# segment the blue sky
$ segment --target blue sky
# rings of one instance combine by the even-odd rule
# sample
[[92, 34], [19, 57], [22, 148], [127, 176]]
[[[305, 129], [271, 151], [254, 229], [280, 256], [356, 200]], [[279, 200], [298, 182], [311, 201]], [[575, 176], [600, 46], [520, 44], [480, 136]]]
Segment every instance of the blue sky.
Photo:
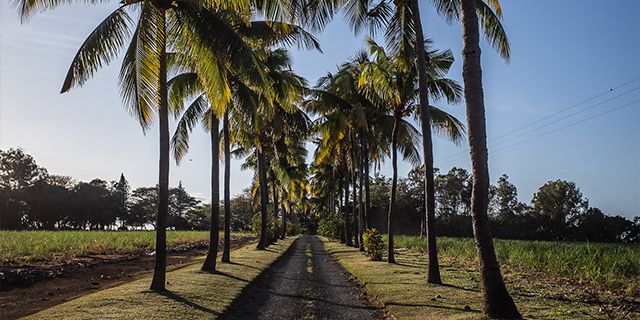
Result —
[[[492, 182], [505, 172], [517, 186], [521, 201], [529, 202], [534, 192], [548, 180], [563, 179], [575, 181], [591, 204], [609, 213], [632, 217], [640, 214], [640, 97], [640, 7], [640, 1], [578, 0], [550, 0], [528, 1], [503, 0], [504, 24], [511, 40], [512, 58], [508, 65], [484, 42], [482, 57]], [[102, 70], [82, 88], [60, 95], [59, 91], [70, 62], [82, 41], [105, 16], [117, 6], [117, 2], [95, 6], [68, 6], [38, 15], [22, 26], [15, 11], [5, 0], [0, 5], [0, 148], [21, 147], [52, 173], [71, 176], [79, 180], [101, 179], [116, 180], [122, 171], [134, 187], [152, 185], [157, 182], [157, 126], [144, 135], [137, 123], [124, 109], [118, 96], [117, 79], [119, 60]], [[339, 17], [318, 35], [324, 53], [293, 50], [294, 69], [311, 83], [364, 47], [363, 37], [355, 37]], [[181, 180], [189, 192], [206, 199], [209, 192], [209, 143], [207, 135], [199, 131], [194, 134], [190, 153], [183, 165], [172, 167], [171, 180], [173, 186]], [[449, 76], [461, 81], [461, 39], [459, 25], [447, 25], [433, 11], [428, 2], [421, 1], [425, 31], [439, 49], [452, 49], [457, 59]], [[457, 146], [437, 137], [434, 148], [437, 167], [446, 172], [454, 165], [470, 169], [467, 143]], [[239, 170], [240, 161], [232, 163], [232, 195], [249, 185], [252, 172]], [[604, 92], [602, 96], [500, 139], [495, 138]], [[464, 105], [449, 106], [439, 103], [442, 108], [464, 120]], [[400, 175], [404, 176], [412, 168], [407, 164], [401, 164]], [[383, 165], [381, 173], [389, 175], [389, 165]], [[635, 79], [623, 87], [606, 91]], [[608, 113], [603, 113], [621, 106], [626, 106]]]

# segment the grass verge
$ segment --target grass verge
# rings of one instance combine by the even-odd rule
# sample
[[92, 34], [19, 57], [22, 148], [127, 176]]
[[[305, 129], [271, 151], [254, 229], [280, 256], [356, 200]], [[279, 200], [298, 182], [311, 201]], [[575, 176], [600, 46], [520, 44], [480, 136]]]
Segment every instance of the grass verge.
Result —
[[[399, 319], [482, 319], [481, 306], [482, 302], [477, 269], [473, 267], [457, 264], [455, 260], [442, 259], [440, 265], [442, 278], [444, 285], [431, 285], [426, 282], [427, 268], [425, 255], [415, 250], [400, 249], [396, 251], [396, 264], [371, 261], [355, 248], [347, 247], [339, 243], [323, 239], [327, 251], [339, 260], [342, 265], [362, 282], [375, 297], [385, 305], [388, 311]], [[627, 312], [624, 308], [595, 300], [589, 301], [578, 301], [571, 298], [571, 287], [560, 283], [541, 281], [534, 274], [504, 270], [505, 281], [523, 316], [528, 319], [624, 319], [635, 319], [640, 317], [640, 313]]]
[[[66, 260], [74, 257], [86, 255], [115, 254], [125, 254], [136, 253], [148, 250], [152, 251], [155, 246], [155, 231], [0, 231], [0, 264], [15, 264], [42, 261], [55, 261]], [[209, 231], [167, 231], [167, 246], [172, 247], [187, 244], [191, 244], [209, 240]], [[244, 235], [251, 234], [240, 232], [233, 235]]]
[[[502, 265], [521, 270], [534, 270], [549, 275], [570, 277], [582, 283], [589, 283], [599, 286], [606, 285], [609, 289], [622, 288], [629, 294], [640, 294], [640, 246], [636, 245], [578, 242], [507, 240], [495, 238], [494, 242], [497, 258]], [[476, 249], [472, 238], [460, 238], [438, 237], [438, 250], [440, 255], [457, 259], [459, 263], [471, 262], [475, 267]], [[422, 238], [415, 236], [396, 236], [393, 243], [398, 247], [419, 250], [426, 253], [426, 241]]]
[[168, 273], [167, 278], [167, 294], [158, 294], [148, 290], [151, 276], [78, 298], [27, 317], [24, 319], [172, 319], [211, 319], [221, 315], [246, 286], [287, 250], [296, 237], [290, 237], [277, 243], [262, 251], [256, 250], [254, 245], [245, 246], [231, 252], [232, 263], [218, 263], [218, 273], [212, 274], [199, 271], [201, 259], [195, 263]]

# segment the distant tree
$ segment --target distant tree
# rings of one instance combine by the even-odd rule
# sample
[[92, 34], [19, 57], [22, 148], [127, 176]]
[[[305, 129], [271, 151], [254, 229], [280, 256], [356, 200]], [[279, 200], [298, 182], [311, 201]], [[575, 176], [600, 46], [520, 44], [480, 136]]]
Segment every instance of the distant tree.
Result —
[[139, 228], [143, 228], [148, 225], [153, 225], [155, 228], [155, 222], [154, 218], [157, 212], [157, 187], [141, 187], [134, 190], [131, 195], [131, 206], [125, 221], [126, 225]]
[[187, 224], [189, 230], [200, 230], [204, 231], [210, 229], [211, 204], [207, 203], [205, 204], [199, 204], [195, 207], [190, 210], [184, 217]]
[[628, 220], [621, 216], [610, 216], [606, 215], [598, 208], [591, 207], [582, 214], [578, 215], [573, 222], [573, 236], [574, 240], [600, 242], [623, 242], [628, 235], [627, 231], [631, 229], [633, 222]]
[[640, 216], [639, 218], [638, 216], [634, 218], [632, 222], [625, 231], [623, 238], [623, 241], [627, 243], [640, 243]]
[[537, 224], [535, 227], [539, 239], [552, 240], [559, 240], [569, 238], [569, 227], [579, 215], [585, 212], [588, 208], [588, 200], [584, 198], [578, 187], [572, 182], [560, 180], [546, 182], [534, 195], [532, 201], [532, 210], [531, 212], [534, 216]]
[[437, 175], [435, 181], [435, 185], [437, 205], [437, 212], [440, 217], [451, 217], [457, 215], [470, 215], [471, 189], [471, 175], [465, 169], [454, 167], [448, 173]]
[[89, 182], [81, 182], [76, 185], [74, 189], [75, 192], [74, 197], [74, 208], [73, 220], [86, 223], [86, 227], [90, 229], [107, 229], [115, 226], [117, 219], [117, 199], [109, 185], [105, 180], [95, 179]]
[[255, 211], [254, 209], [253, 202], [250, 189], [244, 189], [243, 192], [231, 198], [230, 203], [231, 211], [234, 213], [231, 217], [231, 221], [230, 226], [232, 230], [250, 230], [251, 226], [252, 218]]
[[131, 191], [130, 186], [123, 173], [121, 173], [119, 180], [114, 184], [113, 189], [113, 195], [116, 203], [114, 205], [116, 213], [117, 218], [122, 222], [126, 216], [129, 208], [130, 192]]
[[189, 222], [188, 214], [198, 207], [201, 202], [189, 194], [184, 188], [180, 181], [178, 187], [170, 189], [169, 210], [169, 216], [167, 221], [167, 225], [169, 228], [173, 228], [177, 230], [187, 230], [192, 228]]
[[384, 209], [388, 208], [388, 202], [390, 191], [390, 180], [379, 173], [375, 173], [374, 177], [370, 182], [371, 207], [384, 208]]
[[51, 230], [64, 227], [70, 213], [75, 211], [71, 205], [73, 194], [73, 182], [71, 178], [61, 176], [49, 175], [43, 179], [37, 180], [25, 193], [24, 197], [28, 210], [23, 220], [25, 224], [31, 229], [40, 229]]
[[39, 167], [36, 163], [32, 156], [24, 153], [23, 150], [18, 148], [5, 151], [0, 150], [0, 229], [23, 229], [22, 221], [27, 209], [25, 198], [27, 189], [34, 185], [38, 181], [46, 178], [47, 174], [46, 169]]

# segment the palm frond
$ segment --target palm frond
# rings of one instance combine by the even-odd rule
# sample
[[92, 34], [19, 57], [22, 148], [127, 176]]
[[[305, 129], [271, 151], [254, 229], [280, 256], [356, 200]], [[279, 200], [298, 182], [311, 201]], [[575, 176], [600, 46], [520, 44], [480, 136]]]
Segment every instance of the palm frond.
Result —
[[111, 62], [130, 35], [129, 25], [132, 21], [126, 11], [125, 6], [121, 6], [100, 23], [81, 45], [72, 62], [62, 87], [61, 94], [76, 86], [81, 86], [101, 67]]
[[184, 156], [189, 151], [189, 137], [191, 132], [195, 126], [204, 115], [209, 108], [207, 100], [204, 94], [200, 94], [186, 109], [177, 125], [176, 130], [172, 138], [172, 147], [174, 158], [178, 164]]

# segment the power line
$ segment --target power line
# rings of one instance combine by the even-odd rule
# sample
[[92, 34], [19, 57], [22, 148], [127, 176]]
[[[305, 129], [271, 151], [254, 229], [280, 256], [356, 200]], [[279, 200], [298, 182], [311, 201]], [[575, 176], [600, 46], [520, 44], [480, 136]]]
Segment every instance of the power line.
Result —
[[607, 114], [627, 107], [640, 102], [640, 98], [636, 100], [611, 109], [598, 113], [594, 115], [572, 123], [561, 127], [551, 131], [541, 134], [519, 142], [514, 144], [509, 145], [492, 151], [495, 152], [509, 148], [541, 137], [549, 135], [554, 133], [582, 123]]
[[[579, 106], [594, 100], [605, 95], [630, 84], [636, 81], [640, 80], [640, 76], [633, 79], [606, 90], [584, 100], [560, 110], [550, 115], [544, 117], [512, 130], [497, 137], [489, 139], [488, 142], [494, 141], [510, 135], [521, 130], [528, 128], [536, 124]], [[447, 161], [447, 163], [451, 161], [459, 158], [467, 152], [464, 151], [451, 154], [437, 160], [440, 161]], [[622, 95], [624, 95], [639, 88], [638, 87], [631, 90], [599, 103], [584, 110], [590, 109], [605, 102], [610, 101]], [[578, 113], [578, 112], [562, 118], [565, 119]], [[523, 135], [521, 133], [518, 137]], [[526, 133], [532, 132], [531, 130]], [[552, 123], [558, 122], [556, 121]], [[511, 138], [507, 140], [513, 139]]]
[[513, 140], [538, 130], [549, 126], [576, 115], [587, 111], [611, 101], [630, 93], [639, 89], [640, 89], [640, 86], [639, 86], [632, 89], [608, 99], [592, 105], [588, 107], [569, 114], [560, 118], [559, 118], [528, 131], [526, 131], [517, 135], [496, 143], [492, 145], [494, 146], [499, 145]]
[[[613, 108], [593, 115], [589, 117], [574, 122], [545, 133], [537, 135], [527, 139], [491, 151], [493, 153], [516, 146], [535, 139], [552, 134], [559, 131], [563, 130], [593, 119], [607, 114], [630, 106], [640, 102], [640, 99], [638, 99], [627, 103]], [[445, 162], [446, 165], [461, 157], [459, 156]]]
[[[512, 130], [497, 137], [490, 139], [490, 141], [496, 140], [509, 135], [512, 133], [516, 132], [529, 127], [535, 124], [560, 114], [564, 112], [594, 100], [609, 93], [613, 92], [613, 91], [626, 86], [636, 81], [640, 80], [640, 77], [633, 79], [617, 86], [613, 88], [606, 90], [598, 94], [580, 102], [560, 110], [552, 114], [539, 119], [521, 127]], [[625, 94], [629, 92], [623, 93]]]

